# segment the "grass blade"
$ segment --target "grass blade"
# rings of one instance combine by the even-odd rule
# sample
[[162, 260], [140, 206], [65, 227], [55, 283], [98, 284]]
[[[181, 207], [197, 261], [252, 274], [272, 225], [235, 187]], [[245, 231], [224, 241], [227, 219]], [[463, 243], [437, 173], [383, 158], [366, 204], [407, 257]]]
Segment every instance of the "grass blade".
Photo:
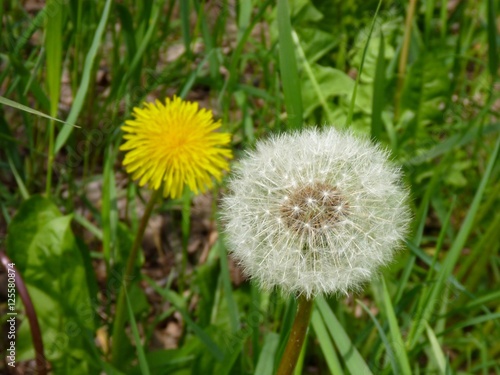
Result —
[[318, 98], [318, 100], [321, 104], [327, 117], [330, 125], [334, 123], [334, 119], [333, 115], [329, 109], [327, 105], [326, 100], [315, 76], [302, 48], [299, 38], [295, 31], [292, 30], [292, 36], [298, 53], [301, 60], [300, 61], [302, 64]]
[[[123, 254], [116, 254], [115, 249], [118, 223], [117, 196], [115, 178], [113, 165], [116, 157], [115, 153], [112, 147], [107, 147], [103, 175], [102, 200], [102, 207], [101, 211], [103, 242], [102, 240], [103, 250], [103, 255], [108, 269], [113, 262], [122, 261]], [[120, 257], [120, 260], [115, 258]]]
[[50, 101], [50, 115], [56, 117], [60, 95], [62, 68], [62, 39], [63, 9], [63, 3], [55, 0], [51, 0], [47, 2], [46, 6], [50, 11], [50, 18], [46, 17], [46, 28], [44, 43], [46, 52], [46, 60], [47, 68], [46, 75], [48, 90]]
[[50, 120], [62, 123], [70, 127], [75, 127], [80, 128], [80, 126], [78, 126], [69, 122], [61, 120], [49, 115], [16, 102], [2, 96], [0, 96], [0, 104], [1, 104], [33, 114]]
[[249, 26], [251, 21], [253, 4], [252, 5], [252, 0], [248, 0], [250, 1], [246, 1], [240, 2], [238, 17], [238, 41], [240, 41], [246, 30]]
[[182, 245], [182, 254], [180, 271], [179, 278], [179, 291], [182, 296], [185, 290], [186, 272], [188, 261], [188, 247], [191, 229], [191, 204], [192, 194], [190, 190], [185, 186], [182, 198], [181, 223]]
[[471, 230], [488, 182], [499, 152], [500, 146], [500, 137], [498, 137], [495, 147], [491, 155], [486, 169], [474, 198], [461, 227], [443, 263], [443, 266], [435, 285], [426, 296], [422, 296], [422, 298], [426, 297], [426, 302], [422, 312], [417, 314], [408, 337], [408, 344], [411, 349], [415, 346], [425, 327], [425, 323], [429, 320], [435, 304], [438, 300], [447, 280], [451, 273], [459, 257], [465, 243]]
[[497, 27], [495, 5], [495, 0], [488, 0], [487, 13], [487, 22], [488, 44], [489, 68], [492, 78], [492, 82], [494, 82], [497, 75], [498, 63], [499, 65], [498, 58]]
[[185, 303], [184, 299], [174, 292], [170, 290], [160, 288], [155, 281], [146, 276], [143, 275], [144, 280], [158, 293], [173, 305], [182, 316], [185, 321], [187, 326], [192, 329], [195, 334], [217, 360], [222, 361], [224, 357], [224, 354], [220, 348], [202, 328], [193, 321], [185, 307]]
[[[426, 220], [429, 208], [431, 198], [436, 190], [441, 179], [441, 172], [445, 165], [445, 161], [442, 161], [433, 176], [430, 182], [418, 209], [417, 214], [414, 220], [416, 224], [414, 231], [412, 242], [416, 247], [420, 246], [422, 239]], [[416, 259], [416, 256], [412, 254], [406, 265], [402, 275], [398, 284], [398, 289], [394, 300], [396, 304], [402, 296], [407, 284]]]
[[407, 375], [411, 375], [412, 373], [410, 365], [405, 347], [392, 304], [390, 295], [385, 281], [382, 276], [381, 282], [384, 310], [388, 321], [390, 332], [393, 349], [393, 351], [397, 360], [399, 369], [402, 374]]
[[[90, 81], [95, 59], [99, 48], [110, 11], [112, 0], [106, 0], [104, 8], [90, 48], [85, 59], [84, 69], [81, 81], [67, 120], [68, 123], [74, 123], [78, 117], [83, 107], [86, 95], [90, 85]], [[59, 133], [56, 139], [54, 153], [57, 153], [63, 146], [66, 142], [72, 131], [74, 128], [65, 124]]]
[[433, 355], [440, 372], [440, 373], [444, 375], [446, 372], [446, 359], [443, 352], [441, 347], [434, 332], [430, 326], [426, 322], [425, 325], [427, 336], [431, 345], [432, 350], [431, 352]]
[[220, 65], [219, 60], [217, 54], [211, 52], [215, 50], [214, 43], [214, 39], [210, 32], [209, 25], [207, 21], [207, 16], [205, 13], [205, 1], [201, 5], [199, 0], [193, 0], [194, 6], [199, 18], [200, 25], [202, 37], [205, 45], [207, 55], [209, 55], [209, 63], [210, 75], [212, 79], [216, 80], [219, 74]]
[[190, 1], [180, 1], [180, 10], [181, 26], [182, 34], [185, 50], [188, 55], [191, 53], [190, 48], [191, 41], [190, 30], [190, 21], [189, 17], [190, 13]]
[[240, 328], [239, 314], [238, 309], [236, 302], [233, 297], [232, 287], [231, 282], [229, 271], [228, 259], [226, 250], [222, 241], [218, 241], [217, 245], [219, 252], [221, 268], [221, 277], [229, 311], [229, 316], [233, 332], [237, 332]]
[[374, 323], [379, 333], [381, 339], [386, 348], [387, 355], [392, 365], [394, 372], [396, 372], [398, 368], [398, 365], [395, 358], [391, 345], [387, 336], [383, 328], [380, 323], [367, 306], [361, 301], [357, 299], [357, 303], [365, 310], [370, 317]]
[[312, 326], [315, 332], [329, 369], [331, 374], [342, 375], [344, 374], [339, 360], [333, 344], [328, 334], [324, 323], [317, 309], [314, 309], [312, 314], [311, 321]]
[[28, 200], [30, 196], [28, 191], [24, 183], [15, 166], [10, 155], [8, 154], [7, 156], [9, 165], [16, 181], [20, 193], [23, 199], [24, 200]]
[[380, 0], [377, 7], [372, 21], [367, 39], [363, 51], [361, 61], [352, 95], [346, 124], [347, 126], [351, 125], [352, 121], [355, 103], [356, 98], [357, 90], [362, 72], [365, 59], [368, 48], [375, 23], [378, 13], [382, 3], [382, 0]]
[[375, 140], [380, 140], [383, 128], [382, 114], [385, 103], [385, 60], [384, 37], [382, 31], [380, 33], [380, 43], [376, 65], [375, 75], [373, 87], [372, 112], [371, 125], [371, 137]]
[[435, 7], [435, 0], [428, 0], [428, 2], [426, 2], [425, 13], [425, 22], [424, 35], [424, 39], [427, 45], [429, 42], [429, 36], [431, 35], [432, 27], [432, 20], [433, 14]]
[[303, 115], [303, 110], [300, 85], [295, 50], [292, 38], [292, 30], [289, 9], [287, 0], [278, 0], [277, 9], [277, 16], [279, 36], [279, 54], [281, 78], [283, 89], [289, 129], [299, 129], [302, 127]]
[[[51, 116], [56, 116], [58, 111], [58, 105], [60, 97], [62, 66], [62, 47], [63, 3], [52, 0], [47, 2], [46, 7], [51, 10], [51, 14], [50, 18], [46, 18], [46, 25], [44, 45], [46, 52], [46, 75], [48, 90], [50, 101], [50, 109], [49, 111]], [[47, 173], [46, 184], [46, 194], [49, 198], [51, 191], [52, 177], [52, 173], [54, 157], [54, 136], [55, 128], [54, 121], [50, 119], [49, 126], [49, 132]]]
[[466, 145], [474, 141], [479, 137], [490, 136], [500, 131], [500, 124], [496, 123], [495, 124], [485, 125], [481, 130], [476, 127], [472, 127], [464, 134], [457, 134], [453, 135], [429, 150], [408, 160], [405, 164], [409, 166], [419, 165], [426, 161], [434, 159], [451, 151], [456, 147], [458, 148]]
[[284, 352], [293, 323], [297, 309], [297, 301], [295, 297], [289, 297], [287, 301], [285, 310], [282, 316], [281, 322], [279, 342], [276, 358], [276, 370], [278, 366]]
[[118, 91], [118, 96], [120, 97], [127, 84], [135, 73], [141, 62], [145, 52], [150, 42], [157, 25], [160, 13], [162, 9], [163, 1], [158, 1], [154, 3], [154, 7], [152, 11], [151, 18], [149, 22], [149, 26], [143, 38], [141, 38], [141, 42], [138, 46], [135, 54], [132, 61], [125, 74], [121, 81]]
[[279, 342], [279, 335], [275, 333], [271, 332], [266, 336], [259, 358], [255, 371], [255, 374], [264, 375], [273, 375], [273, 372], [275, 355]]
[[136, 346], [137, 354], [142, 375], [149, 375], [150, 373], [148, 364], [145, 353], [144, 348], [141, 342], [139, 333], [136, 321], [134, 316], [133, 311], [129, 297], [125, 287], [125, 294], [129, 316], [131, 328]]
[[483, 323], [493, 321], [500, 320], [500, 312], [495, 312], [497, 313], [490, 313], [472, 318], [461, 322], [456, 324], [442, 332], [438, 332], [438, 336], [441, 336], [453, 330], [457, 330], [459, 329], [477, 325]]
[[316, 304], [322, 316], [326, 326], [349, 370], [353, 374], [359, 374], [368, 375], [372, 374], [370, 369], [357, 350], [352, 343], [349, 337], [327, 303], [323, 298], [316, 299]]

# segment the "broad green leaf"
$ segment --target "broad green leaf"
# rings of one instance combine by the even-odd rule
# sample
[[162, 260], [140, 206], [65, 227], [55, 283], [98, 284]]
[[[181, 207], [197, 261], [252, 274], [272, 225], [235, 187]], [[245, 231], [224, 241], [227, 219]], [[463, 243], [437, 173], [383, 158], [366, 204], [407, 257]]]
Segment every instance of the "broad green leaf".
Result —
[[321, 65], [316, 64], [311, 66], [311, 73], [314, 78], [314, 82], [308, 77], [303, 81], [302, 94], [302, 98], [304, 105], [304, 114], [306, 118], [321, 104], [317, 97], [319, 91], [326, 101], [336, 96], [342, 96], [350, 94], [352, 92], [354, 85], [353, 79], [343, 72], [334, 68], [321, 66]]
[[328, 54], [339, 42], [336, 38], [332, 37], [331, 33], [320, 30], [316, 28], [305, 27], [295, 28], [300, 40], [308, 42], [302, 44], [303, 50], [308, 62], [312, 64], [316, 63], [319, 59]]
[[306, 0], [289, 0], [290, 9], [290, 13], [293, 19], [298, 21], [302, 23], [313, 22], [317, 22], [323, 19], [323, 15], [315, 6], [312, 1]]
[[[97, 373], [94, 360], [88, 352], [86, 336], [94, 333], [94, 306], [90, 299], [83, 259], [71, 230], [71, 216], [63, 216], [51, 201], [40, 196], [34, 196], [22, 204], [8, 228], [7, 251], [12, 260], [16, 265], [26, 284], [36, 310], [43, 337], [46, 357], [51, 361], [54, 374], [90, 374]], [[31, 339], [25, 336], [21, 339], [28, 331], [21, 326], [17, 349], [20, 356], [31, 351]], [[22, 325], [26, 326], [26, 320]]]

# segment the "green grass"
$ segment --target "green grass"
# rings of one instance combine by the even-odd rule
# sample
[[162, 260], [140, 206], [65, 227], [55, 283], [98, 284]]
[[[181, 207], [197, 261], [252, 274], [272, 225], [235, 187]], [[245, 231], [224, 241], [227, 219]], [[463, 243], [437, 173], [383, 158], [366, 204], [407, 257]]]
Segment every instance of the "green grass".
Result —
[[[352, 295], [317, 299], [299, 367], [306, 374], [500, 374], [500, 311], [498, 306], [500, 279], [500, 163], [500, 125], [498, 1], [477, 2], [417, 2], [412, 21], [405, 30], [410, 2], [352, 1], [160, 1], [148, 2], [48, 1], [45, 6], [5, 0], [1, 2], [0, 67], [0, 246], [21, 268], [40, 321], [47, 358], [56, 374], [120, 374], [272, 374], [282, 353], [297, 304], [241, 279], [236, 266], [228, 257], [218, 217], [218, 197], [225, 193], [224, 182], [200, 199], [187, 192], [181, 200], [157, 202], [154, 219], [162, 218], [160, 230], [148, 234], [126, 297], [127, 335], [123, 335], [119, 363], [111, 362], [111, 332], [124, 266], [150, 192], [129, 179], [122, 166], [120, 127], [141, 102], [178, 94], [213, 110], [224, 130], [232, 133], [235, 161], [258, 140], [283, 131], [310, 126], [347, 128], [385, 146], [403, 169], [414, 215], [412, 231], [395, 261], [362, 291]], [[18, 302], [17, 365], [29, 367], [33, 352], [24, 307]], [[0, 310], [6, 313], [7, 303], [1, 300]]]

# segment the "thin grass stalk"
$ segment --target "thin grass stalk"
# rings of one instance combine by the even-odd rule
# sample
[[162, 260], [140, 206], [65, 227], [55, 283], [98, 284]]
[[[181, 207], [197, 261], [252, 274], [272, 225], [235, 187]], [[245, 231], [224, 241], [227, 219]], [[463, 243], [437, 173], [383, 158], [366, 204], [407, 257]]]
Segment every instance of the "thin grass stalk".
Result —
[[368, 49], [371, 37], [375, 24], [376, 19], [382, 3], [382, 0], [380, 0], [377, 7], [373, 18], [365, 45], [363, 51], [359, 68], [355, 83], [352, 94], [348, 113], [346, 123], [347, 126], [351, 126], [353, 117], [355, 104], [356, 100], [357, 90], [363, 70], [364, 63]]
[[55, 137], [54, 121], [50, 119], [49, 124], [49, 134], [48, 159], [47, 166], [46, 187], [45, 192], [47, 198], [50, 198], [51, 193], [52, 177], [53, 165], [55, 153], [54, 152], [54, 135]]
[[179, 275], [179, 289], [180, 295], [183, 295], [186, 285], [186, 274], [189, 254], [188, 253], [188, 247], [190, 228], [191, 199], [191, 194], [188, 188], [185, 187], [182, 199], [182, 221], [181, 225], [182, 239], [182, 254], [180, 270]]
[[411, 29], [416, 6], [417, 0], [410, 0], [408, 7], [405, 26], [404, 37], [399, 63], [398, 69], [397, 82], [396, 94], [395, 99], [395, 109], [394, 113], [395, 123], [399, 119], [400, 111], [400, 107], [401, 93], [403, 88], [404, 82], [404, 78], [406, 70], [408, 59], [409, 49], [411, 37]]
[[121, 359], [120, 355], [125, 341], [125, 332], [124, 328], [126, 316], [126, 290], [129, 286], [129, 282], [134, 279], [134, 267], [146, 227], [158, 197], [161, 195], [161, 189], [154, 191], [146, 207], [144, 214], [142, 218], [128, 258], [124, 274], [123, 274], [121, 286], [117, 303], [112, 335], [112, 363], [119, 368]]

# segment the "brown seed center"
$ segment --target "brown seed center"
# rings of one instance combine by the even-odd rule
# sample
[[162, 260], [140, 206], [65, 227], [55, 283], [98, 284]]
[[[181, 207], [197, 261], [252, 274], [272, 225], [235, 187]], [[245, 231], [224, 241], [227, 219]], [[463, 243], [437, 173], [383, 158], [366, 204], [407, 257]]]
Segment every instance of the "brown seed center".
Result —
[[285, 224], [291, 229], [299, 233], [303, 233], [311, 231], [322, 231], [330, 228], [337, 223], [347, 214], [349, 206], [345, 199], [336, 187], [320, 182], [316, 182], [299, 187], [291, 192], [284, 200], [281, 206], [281, 216]]

